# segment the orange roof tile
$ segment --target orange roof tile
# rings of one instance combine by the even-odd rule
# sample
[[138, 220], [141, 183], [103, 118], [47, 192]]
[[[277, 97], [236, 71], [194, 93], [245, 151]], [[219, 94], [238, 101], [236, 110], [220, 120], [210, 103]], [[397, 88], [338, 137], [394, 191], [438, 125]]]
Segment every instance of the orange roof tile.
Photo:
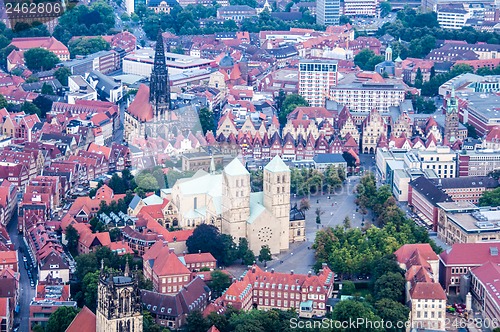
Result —
[[71, 323], [66, 330], [66, 332], [96, 332], [96, 316], [88, 307], [84, 306], [81, 310], [75, 317]]
[[150, 91], [148, 86], [141, 84], [132, 103], [129, 105], [128, 112], [133, 116], [137, 118], [141, 121], [148, 121], [153, 119], [153, 110], [151, 105], [149, 102], [149, 95]]

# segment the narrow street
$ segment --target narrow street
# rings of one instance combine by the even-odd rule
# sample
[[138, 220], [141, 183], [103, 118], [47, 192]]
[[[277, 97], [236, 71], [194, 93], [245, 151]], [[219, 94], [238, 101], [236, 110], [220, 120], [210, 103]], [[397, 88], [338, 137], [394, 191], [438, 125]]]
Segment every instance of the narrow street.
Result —
[[[29, 331], [29, 305], [34, 296], [35, 292], [34, 288], [31, 287], [27, 272], [23, 262], [23, 256], [27, 253], [27, 249], [23, 240], [22, 234], [19, 234], [17, 228], [17, 211], [13, 216], [7, 227], [8, 232], [12, 242], [18, 252], [19, 261], [18, 264], [20, 275], [19, 304], [20, 308], [14, 319], [14, 326], [19, 325], [19, 331]], [[29, 263], [30, 260], [29, 255], [26, 255]]]

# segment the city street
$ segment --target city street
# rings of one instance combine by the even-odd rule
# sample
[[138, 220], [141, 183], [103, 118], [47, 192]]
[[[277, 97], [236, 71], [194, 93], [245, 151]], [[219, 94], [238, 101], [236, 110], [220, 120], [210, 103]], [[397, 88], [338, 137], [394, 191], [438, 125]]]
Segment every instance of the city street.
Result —
[[[18, 266], [20, 274], [20, 279], [19, 302], [20, 309], [15, 318], [14, 322], [14, 326], [19, 325], [19, 331], [29, 331], [29, 305], [34, 296], [35, 292], [34, 288], [31, 287], [26, 268], [25, 268], [22, 257], [27, 253], [27, 249], [24, 243], [22, 235], [18, 233], [17, 226], [17, 214], [16, 212], [7, 227], [8, 232], [12, 242], [18, 252], [19, 261]], [[29, 255], [26, 255], [29, 263], [30, 260]]]

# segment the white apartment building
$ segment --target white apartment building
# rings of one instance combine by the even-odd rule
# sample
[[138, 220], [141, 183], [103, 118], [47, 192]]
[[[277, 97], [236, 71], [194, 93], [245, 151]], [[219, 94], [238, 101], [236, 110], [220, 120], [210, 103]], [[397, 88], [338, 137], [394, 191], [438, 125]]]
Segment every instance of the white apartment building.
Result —
[[450, 5], [438, 7], [437, 14], [437, 18], [439, 23], [442, 28], [451, 29], [460, 29], [464, 26], [466, 22], [471, 16], [469, 12], [465, 9], [463, 5], [459, 4], [460, 5]]
[[333, 25], [338, 25], [340, 17], [340, 0], [317, 0], [316, 5], [316, 23], [320, 25], [326, 25], [324, 26]]
[[431, 169], [435, 171], [439, 178], [452, 178], [456, 177], [457, 161], [457, 153], [447, 146], [438, 146], [435, 150], [417, 151], [417, 157], [421, 165], [421, 170]]
[[392, 83], [354, 82], [343, 84], [340, 83], [336, 86], [332, 86], [330, 89], [330, 97], [339, 103], [348, 106], [352, 113], [359, 112], [369, 112], [374, 108], [383, 113], [388, 113], [391, 106], [399, 106], [405, 98], [405, 86], [400, 83]]
[[377, 17], [379, 16], [378, 5], [378, 0], [345, 0], [344, 5], [343, 12], [345, 16], [364, 16]]
[[326, 99], [331, 88], [337, 84], [338, 74], [338, 61], [334, 60], [317, 60], [305, 59], [300, 61], [299, 68], [299, 94], [305, 98], [311, 107], [324, 107]]
[[[150, 48], [143, 48], [126, 55], [123, 59], [123, 73], [137, 75], [149, 78], [154, 64], [154, 54], [155, 50]], [[170, 75], [181, 74], [187, 71], [192, 71], [209, 67], [213, 60], [203, 59], [181, 54], [166, 52], [165, 55], [166, 61], [166, 65]]]

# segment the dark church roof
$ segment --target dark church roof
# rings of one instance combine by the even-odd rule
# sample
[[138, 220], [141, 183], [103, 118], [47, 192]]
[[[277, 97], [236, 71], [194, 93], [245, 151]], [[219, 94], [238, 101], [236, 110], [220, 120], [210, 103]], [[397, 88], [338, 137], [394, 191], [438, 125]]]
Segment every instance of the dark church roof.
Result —
[[227, 54], [220, 60], [219, 65], [220, 67], [225, 68], [233, 68], [234, 64], [234, 60], [232, 58], [229, 54]]

